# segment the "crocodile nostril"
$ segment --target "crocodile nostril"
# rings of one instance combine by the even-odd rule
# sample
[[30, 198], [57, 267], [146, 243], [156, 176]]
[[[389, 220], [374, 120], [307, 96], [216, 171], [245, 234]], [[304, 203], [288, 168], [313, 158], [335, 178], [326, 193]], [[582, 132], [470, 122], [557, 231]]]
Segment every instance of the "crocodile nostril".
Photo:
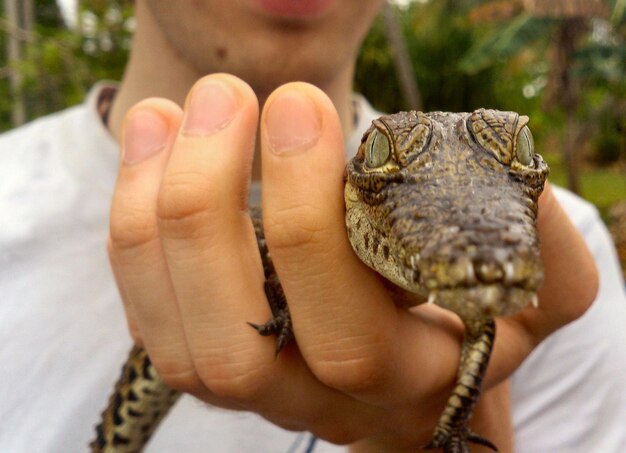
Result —
[[502, 281], [504, 276], [504, 272], [502, 268], [496, 263], [492, 261], [488, 261], [486, 262], [476, 262], [474, 266], [475, 270], [476, 277], [481, 281], [487, 283], [492, 283], [498, 281]]

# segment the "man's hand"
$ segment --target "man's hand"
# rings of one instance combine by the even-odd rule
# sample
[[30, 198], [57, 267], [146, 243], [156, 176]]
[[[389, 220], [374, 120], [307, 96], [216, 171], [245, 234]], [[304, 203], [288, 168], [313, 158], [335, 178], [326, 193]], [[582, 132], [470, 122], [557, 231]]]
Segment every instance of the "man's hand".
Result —
[[[343, 196], [344, 142], [338, 117], [330, 100], [320, 90], [300, 82], [279, 87], [265, 103], [259, 129], [263, 174], [263, 212], [267, 242], [290, 307], [297, 342], [274, 359], [274, 340], [260, 337], [245, 321], [263, 323], [271, 317], [263, 286], [263, 271], [246, 203], [258, 124], [258, 104], [252, 89], [234, 77], [220, 74], [203, 78], [192, 88], [184, 110], [164, 99], [144, 100], [129, 111], [124, 125], [122, 162], [112, 207], [109, 252], [134, 341], [145, 347], [165, 383], [218, 406], [253, 411], [287, 429], [308, 430], [334, 443], [354, 443], [354, 451], [401, 451], [426, 445], [452, 387], [459, 361], [462, 325], [453, 314], [429, 305], [406, 310], [396, 306], [378, 277], [353, 254], [345, 233]], [[592, 258], [548, 187], [541, 200], [540, 225], [547, 279], [540, 293], [540, 306], [498, 321], [498, 333], [484, 388], [472, 422], [477, 432], [495, 442], [504, 452], [513, 449], [506, 379], [541, 340], [585, 311], [595, 296], [597, 277]]]

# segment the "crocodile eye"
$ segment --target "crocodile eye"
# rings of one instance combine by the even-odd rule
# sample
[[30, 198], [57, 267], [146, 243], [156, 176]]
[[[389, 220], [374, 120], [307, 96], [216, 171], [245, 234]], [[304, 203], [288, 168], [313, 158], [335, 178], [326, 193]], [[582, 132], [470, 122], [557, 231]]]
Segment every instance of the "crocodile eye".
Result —
[[378, 168], [385, 164], [389, 158], [391, 150], [390, 149], [390, 144], [388, 138], [382, 133], [374, 129], [369, 135], [366, 142], [366, 163], [369, 168]]
[[533, 161], [534, 149], [534, 141], [530, 129], [525, 125], [518, 135], [516, 147], [516, 156], [518, 161], [523, 165], [527, 166], [531, 165]]

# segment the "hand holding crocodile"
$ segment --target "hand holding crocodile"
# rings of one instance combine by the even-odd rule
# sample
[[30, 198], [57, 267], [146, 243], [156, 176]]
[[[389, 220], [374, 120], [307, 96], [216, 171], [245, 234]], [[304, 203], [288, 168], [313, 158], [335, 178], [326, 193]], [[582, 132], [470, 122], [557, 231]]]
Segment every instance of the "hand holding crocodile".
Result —
[[[220, 75], [203, 79], [193, 88], [184, 112], [164, 100], [143, 101], [127, 116], [126, 137], [143, 133], [137, 117], [149, 112], [161, 120], [165, 138], [159, 152], [143, 161], [122, 163], [112, 208], [110, 254], [134, 338], [141, 347], [135, 349], [107, 410], [94, 449], [104, 450], [117, 441], [120, 451], [137, 451], [181, 390], [222, 407], [253, 411], [285, 428], [311, 431], [330, 441], [354, 444], [355, 451], [415, 451], [429, 442], [447, 452], [463, 452], [469, 440], [506, 449], [511, 443], [511, 426], [492, 424], [494, 412], [507, 412], [489, 392], [507, 393], [500, 385], [544, 337], [582, 314], [594, 298], [597, 279], [592, 258], [547, 186], [539, 205], [540, 258], [534, 223], [545, 167], [533, 150], [524, 116], [483, 110], [467, 114], [425, 114], [413, 112], [382, 117], [366, 134], [358, 154], [345, 170], [342, 130], [333, 105], [323, 93], [308, 84], [289, 84], [278, 89], [265, 103], [260, 129], [263, 170], [263, 226], [256, 210], [248, 214], [246, 200], [258, 118], [257, 100], [248, 86], [233, 77]], [[207, 84], [214, 99], [225, 94], [227, 106], [217, 110], [199, 102]], [[161, 398], [151, 411], [135, 401], [156, 392]], [[212, 118], [187, 128], [201, 107]], [[260, 337], [245, 321], [254, 323], [262, 333], [277, 333], [278, 342]], [[468, 425], [481, 380], [484, 395]], [[462, 166], [451, 153], [460, 146], [464, 149]], [[524, 198], [512, 197], [515, 185], [529, 192]], [[483, 170], [479, 177], [471, 177], [467, 165]], [[511, 243], [520, 250], [502, 249], [500, 243]], [[396, 265], [381, 272], [380, 265], [391, 261]], [[132, 425], [149, 427], [133, 435]], [[538, 308], [533, 307], [534, 294], [539, 288]], [[459, 402], [466, 390], [470, 395], [467, 402]], [[493, 344], [493, 326], [499, 331]], [[540, 289], [542, 266], [545, 281]], [[491, 360], [483, 379], [488, 356]]]

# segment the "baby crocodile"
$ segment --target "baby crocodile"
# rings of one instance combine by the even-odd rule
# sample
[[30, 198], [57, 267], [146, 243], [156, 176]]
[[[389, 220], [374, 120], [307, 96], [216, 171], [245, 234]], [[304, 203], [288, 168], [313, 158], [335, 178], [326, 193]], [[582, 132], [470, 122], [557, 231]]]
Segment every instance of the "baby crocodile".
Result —
[[[402, 302], [411, 305], [428, 302], [452, 311], [463, 320], [465, 331], [456, 384], [426, 449], [442, 448], [445, 453], [469, 453], [468, 443], [474, 442], [497, 450], [495, 445], [469, 430], [469, 422], [489, 359], [495, 335], [494, 317], [509, 315], [536, 301], [536, 292], [543, 278], [536, 224], [538, 200], [549, 170], [541, 156], [535, 153], [527, 117], [511, 112], [480, 109], [471, 113], [423, 112], [401, 112], [376, 119], [365, 133], [357, 154], [347, 165], [345, 190], [346, 226], [352, 247], [361, 260], [402, 291]], [[179, 395], [160, 379], [144, 350], [135, 346], [124, 368], [91, 446], [93, 452], [136, 452], [141, 450], [153, 431]], [[259, 209], [251, 211], [266, 278], [265, 290], [273, 315], [264, 325], [250, 324], [263, 335], [276, 335], [276, 353], [294, 338], [288, 306], [265, 243]]]

